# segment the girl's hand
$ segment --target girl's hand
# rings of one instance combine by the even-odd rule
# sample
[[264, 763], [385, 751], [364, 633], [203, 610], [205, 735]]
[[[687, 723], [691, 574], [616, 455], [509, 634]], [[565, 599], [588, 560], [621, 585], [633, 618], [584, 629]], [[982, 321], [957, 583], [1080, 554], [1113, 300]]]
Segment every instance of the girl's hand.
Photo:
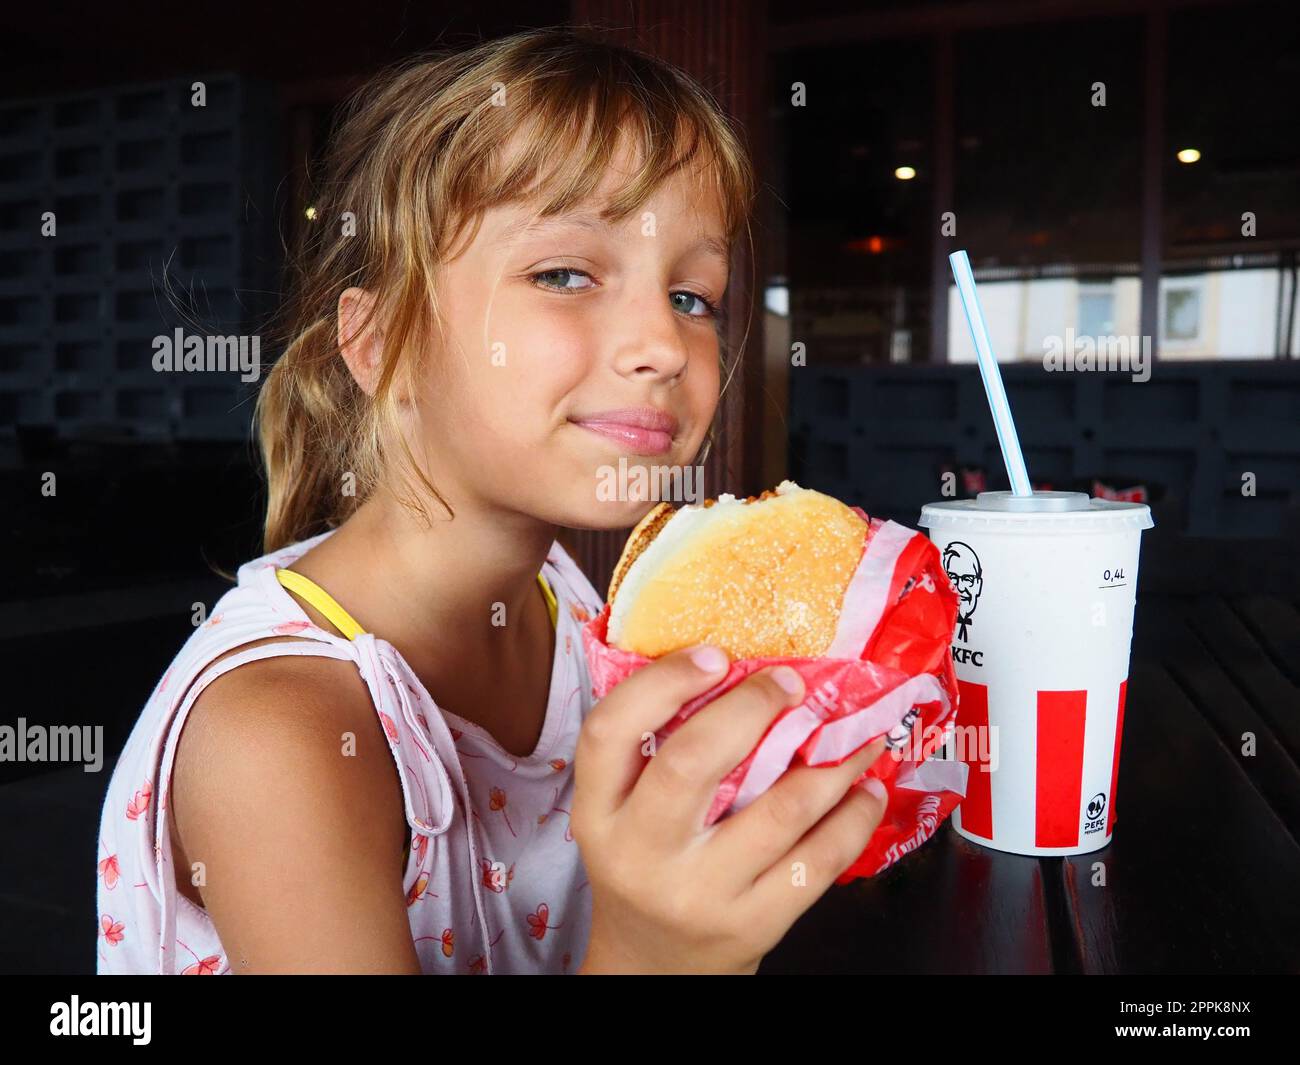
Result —
[[[594, 707], [583, 726], [575, 755], [575, 796], [571, 824], [589, 876], [594, 901], [589, 949], [579, 972], [693, 972], [753, 974], [763, 956], [861, 853], [883, 816], [886, 800], [852, 785], [884, 750], [883, 736], [837, 767], [794, 767], [744, 810], [706, 828], [703, 822], [720, 781], [752, 750], [775, 717], [804, 698], [799, 674], [782, 666], [756, 673], [694, 714], [645, 762], [642, 744], [688, 701], [706, 691], [726, 673], [726, 655], [719, 651], [717, 668], [704, 669], [693, 659], [700, 647], [669, 654], [629, 676]], [[786, 671], [793, 680], [793, 692], [782, 688], [774, 675]]]

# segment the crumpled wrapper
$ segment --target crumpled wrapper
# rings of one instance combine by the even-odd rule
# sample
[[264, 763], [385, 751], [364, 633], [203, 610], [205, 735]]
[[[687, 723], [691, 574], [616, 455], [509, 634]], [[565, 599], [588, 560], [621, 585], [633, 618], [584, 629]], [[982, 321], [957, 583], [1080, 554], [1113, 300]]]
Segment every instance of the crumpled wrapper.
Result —
[[[722, 780], [705, 821], [710, 825], [753, 802], [792, 765], [836, 766], [881, 735], [887, 736], [887, 749], [865, 773], [882, 779], [890, 795], [886, 814], [860, 857], [835, 881], [840, 884], [879, 873], [928, 840], [965, 796], [967, 766], [963, 762], [932, 757], [953, 729], [959, 694], [949, 648], [959, 603], [944, 572], [937, 549], [926, 536], [890, 521], [873, 520], [857, 507], [852, 508], [871, 526], [861, 560], [847, 589], [836, 636], [826, 655], [818, 658], [779, 657], [736, 659], [721, 682], [686, 704], [655, 736], [661, 744], [691, 715], [754, 672], [782, 663], [800, 672], [806, 688], [804, 702], [780, 713], [748, 756]], [[583, 627], [583, 640], [596, 699], [652, 660], [606, 644], [609, 604]]]

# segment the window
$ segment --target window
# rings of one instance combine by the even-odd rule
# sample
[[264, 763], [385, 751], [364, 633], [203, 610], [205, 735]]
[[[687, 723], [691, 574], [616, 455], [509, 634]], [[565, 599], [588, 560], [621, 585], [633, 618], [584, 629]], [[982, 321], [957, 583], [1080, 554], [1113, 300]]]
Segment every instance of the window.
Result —
[[1114, 292], [1112, 286], [1081, 286], [1078, 293], [1078, 309], [1077, 313], [1078, 331], [1081, 335], [1095, 337], [1115, 335], [1116, 330]]
[[1300, 210], [1295, 192], [1294, 108], [1281, 104], [1293, 94], [1296, 41], [1294, 7], [1274, 4], [1226, 4], [1170, 10], [1168, 18], [1162, 272], [1159, 313], [1160, 353], [1165, 359], [1282, 358], [1297, 351], [1294, 293], [1290, 283], [1300, 236]]
[[1201, 283], [1199, 279], [1192, 282], [1182, 281], [1162, 285], [1161, 344], [1195, 343], [1201, 340]]
[[[1041, 361], [1048, 350], [1068, 346], [1068, 335], [1108, 336], [1137, 334], [1141, 220], [1143, 21], [1136, 17], [1107, 17], [972, 29], [954, 35], [954, 151], [955, 239], [946, 243], [969, 251], [995, 355], [1002, 362]], [[975, 351], [955, 287], [949, 285], [947, 356], [951, 362], [974, 361]], [[1066, 33], [1071, 47], [1060, 47]]]

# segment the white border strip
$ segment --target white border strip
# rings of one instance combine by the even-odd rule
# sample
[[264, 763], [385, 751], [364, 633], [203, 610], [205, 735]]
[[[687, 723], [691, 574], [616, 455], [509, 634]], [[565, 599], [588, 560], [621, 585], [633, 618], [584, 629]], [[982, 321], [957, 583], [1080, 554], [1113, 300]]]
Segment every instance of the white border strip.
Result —
[[921, 534], [892, 521], [885, 521], [868, 540], [862, 559], [847, 587], [841, 609], [835, 637], [825, 655], [829, 657], [857, 659], [878, 625], [888, 604], [887, 599], [899, 557], [911, 538]]
[[789, 767], [796, 752], [819, 725], [824, 725], [809, 759], [809, 765], [824, 764], [842, 759], [867, 743], [873, 736], [887, 732], [898, 724], [916, 704], [947, 699], [942, 688], [934, 676], [922, 675], [909, 679], [871, 704], [844, 717], [827, 721], [805, 706], [797, 707], [775, 724], [755, 753], [732, 804], [732, 810], [741, 810], [769, 789]]

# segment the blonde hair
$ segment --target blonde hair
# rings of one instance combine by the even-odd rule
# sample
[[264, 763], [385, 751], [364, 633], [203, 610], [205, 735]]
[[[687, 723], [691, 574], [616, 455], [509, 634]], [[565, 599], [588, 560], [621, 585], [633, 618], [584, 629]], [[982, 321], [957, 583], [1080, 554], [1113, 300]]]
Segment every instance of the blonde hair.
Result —
[[[257, 397], [255, 423], [268, 485], [264, 538], [267, 552], [334, 527], [347, 518], [375, 489], [391, 458], [405, 467], [403, 502], [427, 514], [422, 486], [451, 513], [445, 500], [423, 474], [398, 429], [398, 398], [413, 385], [439, 328], [435, 269], [452, 257], [453, 246], [492, 206], [523, 201], [537, 202], [542, 217], [562, 213], [592, 196], [622, 142], [634, 148], [638, 167], [610, 202], [605, 217], [616, 222], [640, 207], [669, 175], [695, 161], [714, 182], [730, 244], [748, 224], [755, 188], [750, 161], [739, 137], [710, 95], [681, 71], [659, 60], [571, 29], [557, 28], [520, 33], [455, 53], [407, 60], [368, 84], [351, 97], [331, 138], [311, 230], [299, 257], [281, 354]], [[337, 322], [338, 297], [354, 285], [376, 296], [358, 332], [376, 318], [384, 335], [380, 370], [373, 397], [358, 387], [341, 356]], [[356, 236], [342, 236], [337, 227], [345, 212], [353, 212]], [[506, 158], [502, 147], [518, 132], [520, 149]]]

